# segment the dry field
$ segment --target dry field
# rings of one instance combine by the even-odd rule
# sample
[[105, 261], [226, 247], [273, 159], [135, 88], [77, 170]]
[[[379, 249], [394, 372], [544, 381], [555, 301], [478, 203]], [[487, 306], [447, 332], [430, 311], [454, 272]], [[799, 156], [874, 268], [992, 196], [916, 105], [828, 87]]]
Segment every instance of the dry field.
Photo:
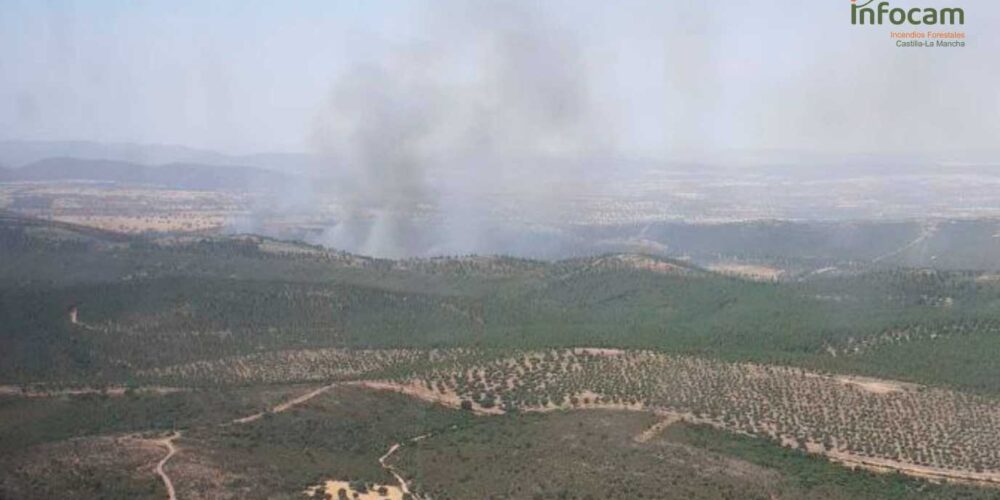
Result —
[[235, 217], [246, 214], [254, 202], [251, 195], [227, 192], [199, 191], [130, 187], [96, 183], [58, 182], [18, 184], [0, 187], [0, 206], [32, 216], [122, 233], [169, 232], [193, 232], [219, 229]]
[[57, 221], [105, 230], [126, 233], [167, 232], [189, 232], [202, 231], [222, 228], [227, 220], [227, 216], [223, 214], [199, 213], [174, 213], [170, 214], [146, 215], [129, 216], [125, 215], [59, 215], [51, 218]]

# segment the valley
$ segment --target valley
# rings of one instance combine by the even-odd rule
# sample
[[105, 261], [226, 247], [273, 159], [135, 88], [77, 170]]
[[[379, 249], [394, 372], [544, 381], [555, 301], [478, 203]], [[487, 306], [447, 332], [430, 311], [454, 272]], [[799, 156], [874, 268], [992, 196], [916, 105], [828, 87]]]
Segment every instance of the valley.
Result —
[[[397, 260], [378, 259], [258, 236], [125, 234], [8, 214], [2, 224], [1, 355], [0, 442], [11, 472], [0, 478], [0, 490], [17, 497], [44, 494], [28, 477], [55, 474], [43, 483], [81, 494], [111, 487], [131, 498], [191, 498], [301, 497], [355, 493], [385, 498], [466, 498], [488, 491], [516, 498], [583, 497], [586, 491], [653, 492], [657, 498], [717, 498], [743, 491], [762, 498], [847, 498], [842, 481], [869, 485], [867, 497], [852, 489], [852, 498], [884, 498], [889, 490], [908, 498], [989, 498], [1000, 479], [1000, 403], [995, 362], [1000, 285], [986, 272], [837, 265], [850, 271], [814, 273], [795, 280], [764, 278], [739, 267], [713, 271], [683, 260], [623, 253], [555, 261], [480, 256]], [[524, 468], [529, 462], [568, 453], [594, 468], [588, 478], [550, 469], [562, 460], [544, 459], [542, 469]], [[45, 469], [35, 460], [68, 445], [86, 468]], [[615, 463], [635, 463], [633, 469], [618, 469], [584, 449], [606, 447]], [[449, 471], [434, 467], [457, 440], [463, 443]], [[537, 436], [531, 441], [487, 439], [511, 434]], [[477, 457], [492, 457], [499, 467], [486, 468]]]

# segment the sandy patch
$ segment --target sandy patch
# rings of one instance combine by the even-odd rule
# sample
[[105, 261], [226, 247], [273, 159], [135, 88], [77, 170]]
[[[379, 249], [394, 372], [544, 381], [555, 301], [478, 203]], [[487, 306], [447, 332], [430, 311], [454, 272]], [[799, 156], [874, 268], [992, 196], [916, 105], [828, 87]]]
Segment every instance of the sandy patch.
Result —
[[348, 481], [332, 480], [327, 480], [324, 484], [307, 488], [303, 493], [309, 498], [313, 498], [319, 488], [324, 488], [325, 494], [325, 498], [332, 500], [337, 500], [339, 497], [339, 491], [344, 490], [348, 499], [369, 500], [403, 500], [403, 492], [400, 488], [396, 486], [373, 484], [366, 485], [366, 492], [360, 492], [354, 489]]
[[776, 281], [784, 274], [784, 270], [759, 265], [739, 264], [717, 264], [708, 267], [715, 272], [727, 275], [734, 276], [757, 281]]

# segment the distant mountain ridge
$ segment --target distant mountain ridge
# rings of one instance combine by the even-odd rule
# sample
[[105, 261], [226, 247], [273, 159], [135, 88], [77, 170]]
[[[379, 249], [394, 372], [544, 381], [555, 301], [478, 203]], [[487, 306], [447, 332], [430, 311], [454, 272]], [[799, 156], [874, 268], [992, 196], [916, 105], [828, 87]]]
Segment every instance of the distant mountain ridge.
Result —
[[67, 157], [94, 160], [98, 159], [134, 163], [149, 166], [177, 163], [186, 163], [233, 166], [245, 166], [287, 172], [303, 173], [317, 170], [323, 162], [318, 156], [303, 153], [260, 153], [244, 155], [234, 155], [208, 150], [172, 145], [120, 143], [104, 143], [88, 141], [11, 141], [0, 141], [0, 165], [11, 168], [20, 167], [48, 158]]
[[174, 163], [152, 166], [113, 160], [98, 160], [74, 158], [51, 158], [37, 161], [16, 169], [0, 169], [0, 181], [85, 181], [148, 185], [191, 190], [246, 190], [266, 188], [288, 182], [292, 178], [287, 175], [254, 167], [225, 166], [190, 163]]

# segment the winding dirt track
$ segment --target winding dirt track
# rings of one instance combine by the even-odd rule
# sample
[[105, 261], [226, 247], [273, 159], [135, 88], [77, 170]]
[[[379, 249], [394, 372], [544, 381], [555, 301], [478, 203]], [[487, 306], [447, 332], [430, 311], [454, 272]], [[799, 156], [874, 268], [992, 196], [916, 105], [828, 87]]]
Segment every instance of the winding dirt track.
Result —
[[180, 431], [174, 431], [171, 435], [165, 438], [152, 441], [160, 446], [164, 447], [167, 451], [167, 455], [159, 461], [156, 467], [156, 472], [161, 478], [167, 490], [169, 500], [176, 500], [176, 496], [175, 489], [171, 480], [164, 470], [165, 465], [177, 453], [177, 449], [172, 442], [181, 436]]
[[872, 260], [873, 263], [877, 263], [883, 260], [903, 253], [930, 238], [938, 231], [938, 224], [935, 222], [931, 222], [922, 227], [921, 232], [916, 238], [899, 248], [879, 256]]
[[645, 443], [651, 440], [664, 431], [668, 427], [676, 423], [684, 420], [684, 416], [679, 414], [668, 412], [657, 412], [662, 418], [647, 429], [633, 438], [636, 443]]
[[[394, 466], [386, 463], [386, 460], [396, 452], [401, 447], [401, 443], [394, 443], [385, 454], [378, 459], [378, 461], [382, 468], [389, 472], [397, 481], [401, 490], [405, 495], [409, 495], [418, 500], [423, 498], [412, 492], [409, 487], [409, 483], [397, 472]], [[430, 437], [432, 433], [427, 433], [410, 439], [409, 442], [414, 443]]]
[[324, 386], [302, 395], [280, 404], [272, 408], [268, 411], [259, 412], [245, 417], [235, 419], [230, 423], [237, 424], [242, 424], [252, 422], [261, 418], [268, 413], [281, 413], [310, 400], [326, 392], [339, 384], [335, 383]]
[[382, 467], [395, 477], [400, 486], [400, 488], [405, 495], [410, 495], [411, 493], [408, 486], [408, 483], [397, 473], [392, 465], [388, 465], [385, 461], [400, 448], [400, 443], [394, 443], [385, 454], [378, 459], [379, 462]]
[[[155, 470], [167, 488], [168, 500], [177, 500], [174, 485], [164, 469], [169, 460], [177, 453], [177, 448], [172, 442], [181, 437], [181, 431], [175, 430], [172, 435], [159, 439], [149, 441], [166, 449], [168, 454], [157, 463]], [[281, 413], [310, 400], [326, 392], [338, 384], [329, 384], [282, 403], [266, 411], [260, 412], [241, 418], [235, 419], [227, 424], [240, 424], [252, 422], [261, 418], [267, 413]], [[405, 484], [399, 476], [397, 477], [404, 486], [404, 491], [407, 491]], [[387, 457], [396, 449], [392, 449], [383, 458]]]

